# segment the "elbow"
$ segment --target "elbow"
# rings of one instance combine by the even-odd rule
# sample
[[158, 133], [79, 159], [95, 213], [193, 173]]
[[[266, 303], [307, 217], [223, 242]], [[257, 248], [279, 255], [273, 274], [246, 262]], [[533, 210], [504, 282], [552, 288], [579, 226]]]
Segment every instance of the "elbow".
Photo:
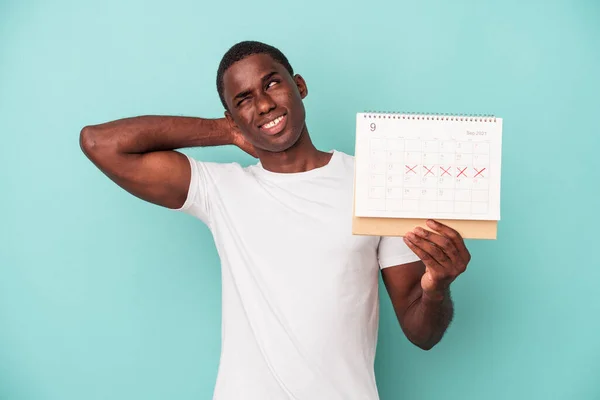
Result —
[[427, 351], [432, 350], [440, 341], [441, 340], [433, 338], [425, 339], [426, 338], [420, 339], [408, 337], [407, 337], [411, 343], [422, 350]]
[[116, 151], [116, 147], [113, 140], [103, 132], [102, 132], [97, 128], [93, 126], [86, 126], [80, 131], [79, 140], [80, 148], [88, 158], [93, 159], [108, 153], [112, 153]]
[[416, 343], [414, 344], [422, 350], [427, 351], [428, 351], [432, 349], [436, 346], [437, 343]]
[[80, 147], [84, 154], [88, 155], [94, 152], [97, 148], [97, 136], [94, 128], [90, 126], [85, 126], [81, 131], [79, 137], [79, 143]]

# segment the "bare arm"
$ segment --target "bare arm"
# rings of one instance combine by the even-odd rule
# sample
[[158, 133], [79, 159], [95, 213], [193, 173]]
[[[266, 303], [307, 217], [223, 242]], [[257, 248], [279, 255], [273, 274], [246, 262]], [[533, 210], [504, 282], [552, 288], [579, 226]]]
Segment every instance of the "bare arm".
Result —
[[427, 224], [431, 231], [418, 227], [404, 237], [405, 244], [422, 260], [417, 262], [383, 269], [382, 273], [384, 282], [393, 304], [398, 319], [408, 339], [422, 349], [429, 350], [441, 340], [451, 321], [454, 313], [453, 303], [450, 296], [450, 284], [466, 270], [471, 257], [460, 234], [455, 230], [436, 221], [428, 220]]
[[191, 175], [189, 163], [184, 154], [173, 150], [188, 147], [213, 146], [234, 144], [254, 156], [252, 147], [232, 131], [226, 119], [207, 119], [191, 117], [165, 116], [140, 116], [117, 120], [98, 125], [83, 127], [80, 136], [80, 145], [83, 152], [100, 170], [121, 187], [130, 193], [142, 199], [155, 204], [174, 209], [182, 206], [186, 199]]
[[450, 297], [450, 289], [445, 290], [434, 297], [429, 296], [423, 290], [420, 283], [425, 271], [425, 267], [422, 261], [382, 269], [382, 277], [388, 293], [391, 299], [397, 317], [401, 327], [406, 336], [412, 343], [425, 350], [431, 349], [441, 340], [453, 317], [453, 303]]

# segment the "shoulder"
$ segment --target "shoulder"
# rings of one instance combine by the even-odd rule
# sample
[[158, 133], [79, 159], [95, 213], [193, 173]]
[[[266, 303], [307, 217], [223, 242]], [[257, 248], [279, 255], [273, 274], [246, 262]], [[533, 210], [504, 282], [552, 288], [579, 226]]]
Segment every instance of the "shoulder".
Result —
[[354, 156], [345, 152], [338, 150], [332, 150], [332, 151], [336, 157], [337, 156], [339, 166], [345, 169], [350, 169], [354, 171]]
[[337, 150], [333, 150], [334, 152], [338, 154], [338, 155], [342, 161], [342, 162], [354, 165], [355, 156], [342, 151]]
[[336, 155], [338, 160], [336, 164], [338, 168], [342, 170], [344, 175], [349, 175], [353, 177], [354, 176], [355, 162], [355, 157], [349, 154], [342, 151], [334, 150], [334, 154]]
[[187, 155], [189, 161], [192, 169], [192, 175], [197, 174], [197, 176], [214, 183], [221, 181], [240, 179], [250, 176], [250, 167], [245, 167], [237, 162], [226, 162], [206, 161], [197, 159], [192, 156]]

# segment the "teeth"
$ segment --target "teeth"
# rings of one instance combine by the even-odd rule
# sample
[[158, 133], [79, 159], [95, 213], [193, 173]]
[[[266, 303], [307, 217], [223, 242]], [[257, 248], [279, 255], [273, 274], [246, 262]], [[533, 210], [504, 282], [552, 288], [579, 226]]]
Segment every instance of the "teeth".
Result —
[[283, 116], [281, 116], [270, 122], [264, 125], [265, 128], [270, 128], [275, 126], [279, 123], [280, 123], [283, 118]]

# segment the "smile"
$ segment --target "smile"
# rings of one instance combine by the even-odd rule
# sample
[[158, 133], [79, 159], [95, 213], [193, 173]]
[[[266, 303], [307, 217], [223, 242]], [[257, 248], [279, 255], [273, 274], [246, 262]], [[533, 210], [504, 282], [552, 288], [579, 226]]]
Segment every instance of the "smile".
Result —
[[261, 131], [265, 133], [270, 135], [274, 135], [280, 133], [285, 126], [285, 124], [287, 117], [286, 113], [260, 126]]
[[270, 128], [275, 126], [279, 124], [284, 118], [284, 116], [281, 116], [268, 123], [263, 125], [264, 128]]

